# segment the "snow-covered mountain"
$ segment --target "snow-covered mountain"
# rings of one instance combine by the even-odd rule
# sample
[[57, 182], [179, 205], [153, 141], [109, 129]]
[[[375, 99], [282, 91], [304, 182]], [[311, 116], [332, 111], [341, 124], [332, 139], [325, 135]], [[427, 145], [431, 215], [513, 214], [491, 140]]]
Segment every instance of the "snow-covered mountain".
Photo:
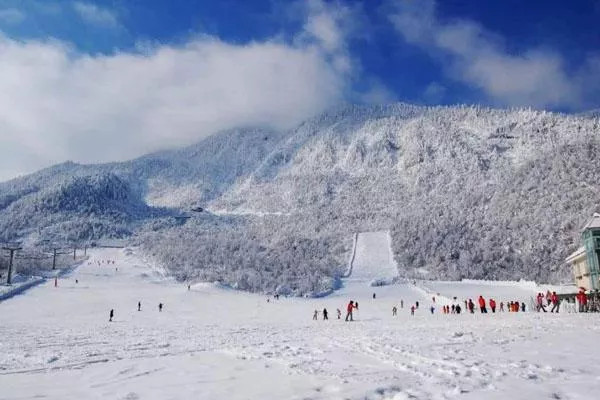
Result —
[[[147, 204], [146, 213], [129, 213], [134, 221], [165, 215], [170, 207], [187, 209], [193, 205], [203, 205], [222, 216], [192, 221], [181, 227], [167, 224], [167, 228], [143, 229], [143, 242], [151, 245], [160, 260], [171, 263], [176, 271], [186, 270], [186, 277], [197, 267], [224, 266], [227, 254], [215, 258], [214, 253], [203, 260], [206, 226], [218, 229], [220, 241], [235, 243], [228, 254], [243, 251], [232, 259], [255, 258], [272, 268], [284, 258], [294, 265], [310, 259], [311, 269], [328, 262], [323, 275], [339, 273], [354, 231], [391, 229], [394, 253], [402, 274], [449, 278], [480, 278], [557, 280], [570, 272], [559, 268], [565, 256], [577, 246], [579, 228], [600, 203], [598, 178], [600, 171], [600, 119], [593, 116], [566, 115], [525, 109], [499, 110], [477, 107], [420, 107], [404, 104], [381, 106], [342, 106], [309, 120], [289, 132], [272, 132], [259, 129], [243, 129], [219, 133], [189, 148], [152, 154], [129, 162], [94, 166], [64, 164], [0, 185], [0, 221], [12, 238], [29, 232], [13, 228], [14, 209], [35, 202], [40, 192], [64, 184], [66, 177], [111, 174], [127, 184], [131, 194], [123, 201], [127, 209], [139, 209], [140, 202]], [[312, 241], [291, 259], [282, 256], [285, 246], [305, 238]], [[165, 235], [178, 238], [177, 255], [165, 245]], [[258, 262], [249, 261], [245, 272], [261, 268]], [[69, 215], [82, 215], [61, 207], [52, 211]], [[187, 259], [181, 246], [192, 248], [193, 259]], [[257, 248], [240, 245], [249, 237]], [[236, 222], [220, 223], [228, 213]], [[275, 285], [279, 275], [273, 271], [269, 277]], [[333, 258], [323, 256], [325, 249], [334, 251]], [[323, 248], [312, 242], [321, 240], [328, 244]], [[309, 253], [319, 247], [317, 259]], [[132, 223], [124, 222], [132, 230], [136, 229]]]
[[[118, 237], [130, 235], [141, 220], [168, 214], [164, 208], [188, 208], [197, 202], [203, 202], [217, 197], [240, 177], [253, 171], [279, 139], [282, 134], [265, 130], [251, 129], [237, 129], [214, 135], [195, 145], [179, 150], [158, 152], [128, 162], [97, 165], [83, 165], [67, 162], [18, 179], [0, 183], [0, 240], [11, 240], [28, 235], [35, 229], [49, 228], [56, 230], [57, 215], [63, 220], [94, 218], [115, 212], [121, 212], [128, 216], [106, 221], [106, 229], [94, 231], [68, 228], [71, 232], [61, 232], [65, 240], [94, 239], [100, 236], [113, 236]], [[58, 195], [63, 200], [53, 199]]]

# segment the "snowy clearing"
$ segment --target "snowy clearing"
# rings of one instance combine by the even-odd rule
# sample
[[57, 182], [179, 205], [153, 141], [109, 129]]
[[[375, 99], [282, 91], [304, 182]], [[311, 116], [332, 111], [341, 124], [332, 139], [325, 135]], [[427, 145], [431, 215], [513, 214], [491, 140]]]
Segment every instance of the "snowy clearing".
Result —
[[[384, 254], [378, 262], [379, 272], [361, 254], [383, 253], [382, 240], [374, 240], [375, 245], [361, 250], [358, 244], [353, 274], [341, 290], [323, 299], [267, 299], [263, 296], [221, 289], [209, 284], [195, 284], [189, 292], [186, 286], [167, 279], [142, 262], [135, 252], [107, 249], [93, 250], [90, 260], [59, 281], [57, 289], [50, 281], [0, 304], [0, 398], [8, 400], [41, 397], [53, 399], [183, 399], [507, 399], [593, 399], [600, 388], [600, 374], [598, 342], [600, 331], [597, 314], [552, 314], [522, 313], [444, 315], [427, 311], [432, 302], [428, 292], [409, 283], [370, 288], [369, 281], [375, 277], [390, 277]], [[350, 298], [360, 302], [353, 323], [337, 320], [336, 309], [343, 310]], [[312, 321], [314, 309], [329, 311], [329, 321]], [[417, 300], [423, 305], [411, 318], [408, 307]], [[390, 315], [393, 304], [400, 308], [400, 299], [405, 302], [397, 317]], [[448, 283], [446, 289], [459, 293], [462, 283]], [[108, 323], [109, 309], [115, 309], [114, 322]], [[115, 264], [97, 263], [104, 260], [114, 260]], [[160, 301], [165, 305], [161, 313], [157, 307]]]

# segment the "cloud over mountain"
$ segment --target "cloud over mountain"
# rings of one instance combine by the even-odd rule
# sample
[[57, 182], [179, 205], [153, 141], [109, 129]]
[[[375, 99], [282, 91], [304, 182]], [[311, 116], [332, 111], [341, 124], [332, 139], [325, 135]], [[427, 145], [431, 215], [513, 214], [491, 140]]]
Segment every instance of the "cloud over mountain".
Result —
[[[351, 14], [331, 14], [337, 11], [316, 0], [307, 11], [306, 24], [298, 34], [307, 39], [290, 42], [277, 38], [245, 43], [230, 43], [213, 36], [198, 35], [179, 45], [165, 44], [140, 45], [137, 51], [90, 55], [79, 52], [67, 43], [55, 40], [17, 40], [0, 36], [0, 89], [4, 95], [1, 103], [0, 120], [4, 128], [0, 134], [3, 151], [0, 158], [0, 170], [6, 173], [27, 172], [67, 159], [86, 162], [98, 162], [128, 159], [157, 149], [188, 144], [221, 129], [254, 125], [278, 128], [286, 128], [343, 100], [352, 66], [345, 51], [343, 26]], [[82, 3], [77, 8], [84, 15], [94, 15], [109, 23], [109, 14]]]

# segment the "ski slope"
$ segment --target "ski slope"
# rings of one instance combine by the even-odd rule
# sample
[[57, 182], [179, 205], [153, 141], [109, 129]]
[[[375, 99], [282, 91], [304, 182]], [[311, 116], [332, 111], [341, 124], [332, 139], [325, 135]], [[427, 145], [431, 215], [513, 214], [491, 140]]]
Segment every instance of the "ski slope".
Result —
[[[560, 314], [514, 313], [479, 315], [431, 315], [429, 293], [408, 284], [373, 288], [366, 281], [392, 272], [390, 265], [380, 262], [369, 264], [367, 254], [382, 254], [382, 234], [365, 236], [363, 243], [373, 243], [377, 250], [366, 245], [363, 255], [358, 247], [355, 268], [343, 289], [323, 299], [272, 298], [222, 289], [210, 284], [195, 284], [189, 292], [186, 286], [169, 279], [131, 251], [105, 249], [92, 251], [90, 261], [59, 281], [57, 288], [49, 281], [0, 304], [0, 400], [43, 398], [48, 399], [359, 399], [595, 399], [600, 386], [597, 342], [600, 330], [595, 314]], [[349, 298], [361, 303], [353, 323], [336, 320], [336, 308], [344, 309]], [[312, 321], [313, 310], [329, 309], [330, 321]], [[391, 307], [402, 300], [406, 303], [397, 317], [391, 317]], [[408, 306], [418, 299], [423, 305], [412, 318]], [[115, 322], [108, 322], [109, 309], [115, 309]], [[165, 309], [159, 314], [157, 304], [162, 301]], [[103, 260], [115, 260], [115, 264], [97, 263]], [[137, 312], [137, 302], [142, 301], [142, 310]]]
[[367, 232], [359, 233], [357, 238], [354, 259], [351, 266], [351, 271], [350, 278], [354, 281], [362, 281], [368, 283], [380, 279], [386, 279], [390, 280], [398, 276], [397, 266], [394, 260], [391, 248], [391, 238], [389, 232], [384, 231], [378, 232]]

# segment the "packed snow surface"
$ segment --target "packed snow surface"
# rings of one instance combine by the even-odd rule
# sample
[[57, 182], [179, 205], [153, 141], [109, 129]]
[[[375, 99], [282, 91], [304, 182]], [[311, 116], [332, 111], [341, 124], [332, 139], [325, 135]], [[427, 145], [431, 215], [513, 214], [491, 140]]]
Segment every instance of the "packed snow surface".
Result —
[[[50, 281], [0, 303], [0, 399], [14, 399], [370, 399], [595, 399], [600, 388], [599, 346], [600, 328], [597, 314], [558, 314], [518, 313], [445, 315], [428, 311], [433, 301], [428, 291], [409, 283], [373, 288], [366, 281], [392, 271], [376, 235], [364, 235], [365, 242], [373, 239], [380, 251], [382, 272], [367, 268], [359, 246], [352, 276], [341, 291], [322, 299], [272, 298], [228, 290], [209, 284], [184, 285], [170, 280], [139, 258], [135, 252], [112, 249], [95, 250], [87, 262], [58, 281], [58, 288]], [[343, 312], [349, 299], [360, 302], [352, 323], [337, 319], [336, 308]], [[422, 306], [410, 317], [409, 306], [418, 300]], [[321, 310], [328, 308], [330, 321], [323, 321]], [[110, 308], [115, 310], [114, 322], [108, 322]], [[392, 306], [399, 307], [398, 316], [392, 317]], [[318, 321], [312, 320], [314, 310], [319, 310]], [[164, 303], [163, 312], [158, 311], [158, 303]], [[519, 296], [520, 288], [511, 297]]]

